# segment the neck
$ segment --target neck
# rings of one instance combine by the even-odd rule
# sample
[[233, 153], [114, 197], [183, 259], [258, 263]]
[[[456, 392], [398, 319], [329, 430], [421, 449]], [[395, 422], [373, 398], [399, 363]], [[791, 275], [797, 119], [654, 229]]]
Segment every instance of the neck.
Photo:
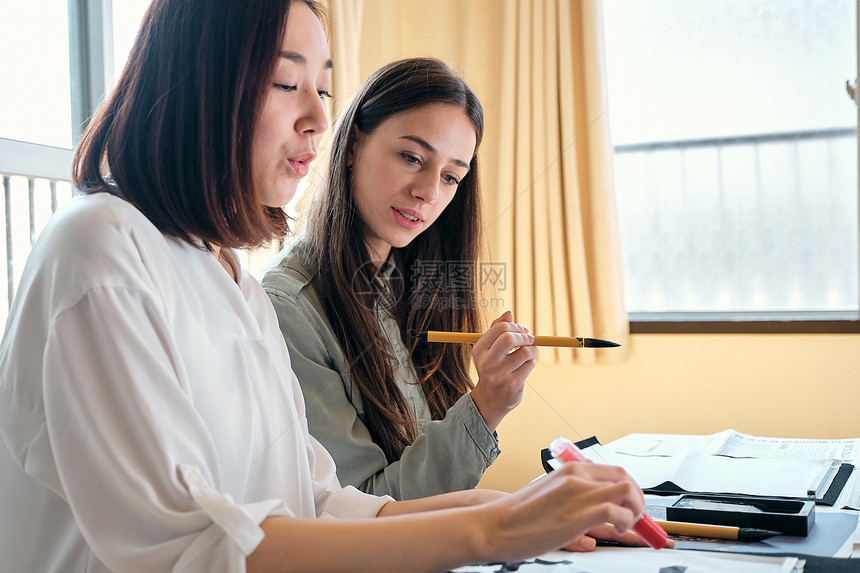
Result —
[[221, 266], [228, 274], [234, 282], [238, 283], [237, 271], [233, 266], [228, 258], [222, 251], [220, 245], [211, 244], [210, 246], [212, 253]]

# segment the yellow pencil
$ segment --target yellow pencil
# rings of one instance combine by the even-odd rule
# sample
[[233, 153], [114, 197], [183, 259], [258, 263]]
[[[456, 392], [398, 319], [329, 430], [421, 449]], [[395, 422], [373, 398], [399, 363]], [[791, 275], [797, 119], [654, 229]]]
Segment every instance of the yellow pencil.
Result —
[[758, 541], [772, 537], [780, 534], [779, 532], [753, 528], [742, 528], [730, 526], [726, 526], [681, 522], [657, 521], [655, 522], [669, 534], [676, 535], [745, 541]]
[[[571, 347], [578, 348], [604, 348], [621, 346], [617, 343], [597, 338], [589, 338], [554, 336], [535, 336], [535, 340], [534, 345], [539, 346]], [[468, 333], [433, 331], [427, 331], [420, 334], [421, 340], [426, 342], [457, 343], [469, 344], [474, 343], [483, 335], [480, 333]]]

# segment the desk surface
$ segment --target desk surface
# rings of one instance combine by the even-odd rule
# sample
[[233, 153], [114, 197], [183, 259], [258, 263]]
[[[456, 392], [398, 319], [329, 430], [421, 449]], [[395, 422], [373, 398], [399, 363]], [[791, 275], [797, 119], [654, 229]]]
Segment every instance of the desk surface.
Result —
[[[740, 562], [731, 563], [732, 559], [761, 555], [765, 557], [797, 557], [805, 561], [804, 573], [827, 573], [860, 572], [860, 544], [858, 540], [858, 527], [853, 523], [845, 523], [846, 518], [827, 520], [838, 523], [834, 530], [839, 532], [838, 540], [823, 550], [819, 544], [814, 544], [818, 551], [827, 551], [816, 555], [804, 555], [802, 549], [807, 538], [797, 538], [797, 543], [788, 538], [785, 545], [772, 545], [768, 553], [758, 553], [750, 546], [741, 553], [731, 553], [731, 547], [717, 550], [702, 550], [701, 543], [696, 551], [683, 551], [693, 561], [710, 561], [710, 568], [702, 567], [709, 571], [715, 570], [712, 560], [725, 559], [725, 566], [718, 562], [716, 569], [722, 571], [736, 571]], [[489, 566], [457, 569], [461, 573], [472, 571], [519, 571], [523, 573], [557, 573], [580, 572], [589, 561], [580, 559], [578, 565], [575, 552], [568, 554], [556, 552], [539, 559], [517, 564], [496, 564]], [[843, 513], [855, 516], [860, 512], [845, 507], [860, 508], [860, 473], [859, 469], [854, 471], [832, 507], [816, 506], [817, 516], [822, 517], [829, 513]], [[643, 564], [651, 558], [640, 549], [616, 548], [598, 548], [598, 551], [632, 552], [620, 565], [626, 567], [627, 563], [638, 565], [637, 571], [647, 571], [649, 566]], [[616, 571], [619, 564], [616, 558], [615, 568], [603, 569], [599, 565], [587, 569], [596, 573], [605, 570]], [[664, 550], [659, 553], [668, 557], [673, 554], [680, 557], [681, 553], [671, 550]], [[853, 459], [854, 465], [860, 469], [860, 459]], [[853, 535], [845, 528], [856, 527]], [[779, 566], [771, 563], [765, 566], [770, 568]], [[819, 534], [828, 535], [821, 528]], [[841, 539], [845, 539], [844, 545], [840, 546]], [[781, 553], [786, 545], [789, 549]]]
[[[608, 560], [603, 560], [601, 565], [595, 565], [596, 561], [577, 558], [580, 554], [555, 552], [541, 557], [520, 562], [483, 564], [458, 568], [454, 573], [499, 573], [513, 571], [521, 573], [581, 573], [585, 571], [596, 573], [603, 571], [634, 573], [683, 570], [689, 567], [692, 570], [725, 573], [740, 571], [785, 570], [779, 563], [773, 562], [774, 556], [761, 556], [771, 561], [765, 563], [752, 561], [756, 556], [747, 556], [748, 560], [736, 561], [731, 555], [706, 552], [683, 552], [696, 554], [692, 558], [678, 559], [680, 552], [673, 550], [661, 550], [660, 556], [664, 558], [662, 564], [652, 559], [643, 559], [643, 551], [654, 551], [642, 548], [636, 549], [600, 548], [596, 551], [614, 551], [616, 555], [613, 564], [608, 566]], [[803, 557], [803, 573], [860, 573], [860, 559], [812, 557]], [[620, 562], [617, 558], [618, 551], [631, 552], [630, 561]], [[593, 554], [592, 556], [600, 559], [601, 555]]]

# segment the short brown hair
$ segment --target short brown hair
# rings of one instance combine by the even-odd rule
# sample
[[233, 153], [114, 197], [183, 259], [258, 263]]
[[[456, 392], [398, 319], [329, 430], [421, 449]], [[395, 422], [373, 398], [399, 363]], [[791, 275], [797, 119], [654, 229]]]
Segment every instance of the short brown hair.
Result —
[[[283, 209], [259, 205], [253, 184], [251, 154], [256, 121], [282, 42], [291, 0], [256, 0], [248, 3], [231, 0], [154, 0], [146, 13], [127, 62], [116, 85], [83, 134], [74, 156], [73, 183], [84, 193], [109, 192], [134, 204], [160, 231], [192, 243], [198, 240], [233, 248], [261, 246], [287, 232], [287, 219]], [[317, 13], [314, 2], [303, 0]]]

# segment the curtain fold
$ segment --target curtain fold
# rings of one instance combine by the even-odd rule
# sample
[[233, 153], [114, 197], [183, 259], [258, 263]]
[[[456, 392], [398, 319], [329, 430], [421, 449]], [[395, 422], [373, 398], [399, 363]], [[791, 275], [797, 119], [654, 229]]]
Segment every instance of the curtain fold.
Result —
[[529, 325], [534, 333], [602, 337], [621, 343], [621, 348], [606, 350], [541, 350], [542, 359], [566, 363], [616, 362], [624, 359], [630, 331], [623, 299], [621, 256], [614, 194], [600, 3], [595, 0], [507, 0], [502, 45], [505, 49], [501, 64], [502, 84], [500, 142], [497, 163], [499, 193], [509, 200], [510, 209], [501, 201], [497, 213], [490, 214], [493, 256], [509, 262], [516, 320]]
[[[485, 301], [499, 301], [514, 312], [515, 319], [537, 334], [591, 336], [620, 342], [622, 348], [564, 350], [543, 348], [540, 361], [564, 363], [617, 363], [626, 357], [630, 331], [623, 299], [622, 262], [614, 190], [600, 0], [439, 0], [433, 4], [418, 0], [326, 0], [332, 26], [336, 105], [348, 97], [367, 74], [386, 62], [408, 56], [434, 56], [443, 59], [462, 74], [480, 97], [486, 114], [485, 136], [481, 151], [485, 236], [488, 245], [487, 262], [504, 268], [503, 280], [481, 281]], [[488, 318], [496, 318], [504, 309], [489, 305]]]
[[364, 10], [364, 0], [324, 0], [323, 4], [327, 18], [329, 22], [328, 33], [332, 59], [335, 63], [332, 76], [332, 93], [334, 97], [334, 110], [339, 110], [349, 99], [364, 78], [360, 65], [359, 56], [361, 52], [363, 14]]

